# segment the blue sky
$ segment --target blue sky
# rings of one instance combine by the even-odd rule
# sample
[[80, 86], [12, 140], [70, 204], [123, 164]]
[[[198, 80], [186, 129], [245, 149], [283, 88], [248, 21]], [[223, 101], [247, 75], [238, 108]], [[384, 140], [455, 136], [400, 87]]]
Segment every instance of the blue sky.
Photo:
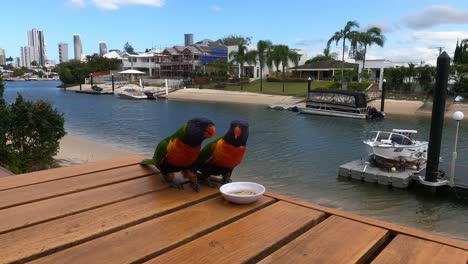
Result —
[[[349, 20], [357, 20], [363, 29], [374, 24], [384, 29], [387, 40], [384, 48], [372, 47], [369, 52], [369, 58], [384, 58], [396, 61], [419, 61], [434, 62], [438, 51], [431, 47], [444, 46], [451, 56], [457, 39], [468, 38], [468, 0], [434, 1], [430, 0], [420, 1], [393, 0], [389, 1], [364, 0], [360, 1], [319, 1], [297, 0], [282, 1], [268, 0], [239, 0], [235, 1], [207, 0], [18, 0], [14, 1], [2, 1], [2, 21], [0, 47], [6, 49], [7, 56], [19, 56], [20, 46], [27, 45], [27, 30], [33, 28], [44, 30], [48, 49], [49, 59], [58, 59], [58, 42], [68, 42], [70, 47], [69, 54], [72, 58], [72, 34], [77, 33], [81, 35], [84, 53], [93, 53], [98, 51], [98, 41], [105, 41], [110, 49], [121, 49], [126, 41], [130, 42], [138, 52], [146, 48], [171, 46], [183, 43], [183, 33], [193, 33], [196, 41], [206, 38], [217, 39], [229, 34], [238, 34], [253, 37], [253, 43], [260, 39], [268, 39], [278, 44], [286, 44], [291, 47], [304, 49], [311, 57], [322, 51], [329, 37]], [[340, 52], [339, 47], [333, 46], [334, 51]]]

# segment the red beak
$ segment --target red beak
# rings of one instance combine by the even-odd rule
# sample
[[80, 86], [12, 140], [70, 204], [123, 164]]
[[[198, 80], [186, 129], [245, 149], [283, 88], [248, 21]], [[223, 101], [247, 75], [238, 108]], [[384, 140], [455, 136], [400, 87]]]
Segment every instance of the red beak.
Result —
[[213, 126], [211, 126], [207, 128], [204, 134], [205, 138], [211, 138], [215, 136], [216, 134], [216, 128]]
[[236, 140], [239, 136], [240, 136], [242, 132], [240, 128], [237, 126], [236, 126], [234, 130], [234, 136]]

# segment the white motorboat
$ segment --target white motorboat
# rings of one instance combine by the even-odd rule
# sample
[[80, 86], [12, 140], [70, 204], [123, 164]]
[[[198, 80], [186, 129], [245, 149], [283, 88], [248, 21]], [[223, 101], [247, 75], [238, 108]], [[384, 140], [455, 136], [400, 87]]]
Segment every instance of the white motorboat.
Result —
[[115, 95], [123, 99], [141, 100], [145, 100], [149, 98], [145, 95], [141, 88], [137, 85], [129, 84], [130, 85], [126, 85], [115, 91]]
[[419, 164], [425, 163], [427, 159], [428, 142], [424, 141], [418, 141], [413, 139], [413, 135], [417, 134], [416, 130], [393, 129], [392, 132], [376, 131], [369, 132], [366, 139], [363, 141], [368, 147], [369, 154], [375, 158], [378, 157], [389, 160], [411, 162], [415, 162]]

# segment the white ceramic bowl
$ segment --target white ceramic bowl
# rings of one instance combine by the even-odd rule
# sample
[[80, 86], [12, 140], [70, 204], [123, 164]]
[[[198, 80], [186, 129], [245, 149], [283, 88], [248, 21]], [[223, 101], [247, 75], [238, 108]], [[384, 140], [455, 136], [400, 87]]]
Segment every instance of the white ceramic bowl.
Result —
[[[226, 200], [238, 204], [247, 204], [252, 203], [258, 200], [262, 196], [265, 191], [265, 187], [259, 184], [251, 182], [234, 182], [225, 184], [220, 187], [220, 191]], [[241, 192], [246, 191], [255, 192], [255, 194], [248, 195], [242, 194], [234, 194], [237, 192]]]

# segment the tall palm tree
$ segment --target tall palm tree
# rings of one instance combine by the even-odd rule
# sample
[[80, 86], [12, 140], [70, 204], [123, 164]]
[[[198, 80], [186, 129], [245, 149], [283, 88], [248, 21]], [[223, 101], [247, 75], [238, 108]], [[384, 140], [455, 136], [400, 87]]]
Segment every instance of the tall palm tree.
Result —
[[245, 45], [239, 44], [238, 47], [237, 51], [231, 51], [229, 55], [229, 57], [233, 59], [232, 61], [236, 63], [240, 66], [240, 79], [241, 90], [243, 90], [244, 67], [245, 62], [246, 63], [254, 63], [256, 62], [255, 58], [257, 54], [253, 51], [248, 51], [247, 47]]
[[342, 50], [342, 57], [341, 78], [341, 84], [343, 88], [343, 81], [344, 77], [343, 73], [344, 67], [344, 57], [346, 40], [350, 38], [353, 35], [355, 35], [355, 31], [351, 30], [354, 28], [359, 28], [359, 25], [357, 21], [348, 21], [343, 29], [334, 33], [334, 35], [328, 40], [327, 44], [328, 48], [332, 42], [336, 42], [336, 45], [338, 45], [339, 41], [342, 40], [343, 49]]
[[382, 33], [381, 29], [377, 27], [372, 27], [367, 30], [368, 31], [362, 32], [361, 31], [358, 37], [358, 40], [361, 44], [363, 47], [363, 62], [362, 71], [364, 71], [367, 48], [375, 44], [381, 47], [383, 47], [383, 46], [385, 42], [385, 37]]
[[267, 62], [267, 55], [268, 51], [272, 46], [272, 42], [268, 40], [259, 40], [257, 43], [257, 53], [260, 69], [260, 92], [262, 92], [263, 88], [263, 82], [262, 84], [263, 76], [263, 69], [265, 66]]
[[274, 63], [278, 71], [279, 69], [279, 64], [281, 64], [282, 72], [282, 91], [284, 92], [285, 69], [289, 66], [289, 61], [293, 62], [296, 67], [299, 62], [300, 56], [296, 51], [295, 51], [291, 49], [286, 45], [277, 45], [273, 46], [271, 51], [267, 59], [267, 63], [270, 67]]

